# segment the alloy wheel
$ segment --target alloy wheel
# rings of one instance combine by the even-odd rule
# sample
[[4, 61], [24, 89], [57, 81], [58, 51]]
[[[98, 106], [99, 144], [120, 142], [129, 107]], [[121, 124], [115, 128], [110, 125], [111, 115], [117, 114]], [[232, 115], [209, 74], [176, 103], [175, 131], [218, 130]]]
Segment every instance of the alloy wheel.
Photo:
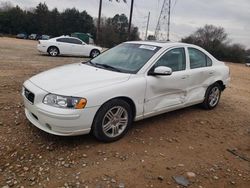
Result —
[[49, 52], [51, 56], [57, 56], [58, 52], [59, 51], [55, 48], [51, 48]]
[[108, 110], [103, 119], [102, 124], [103, 131], [105, 134], [107, 136], [111, 138], [117, 137], [118, 136], [123, 133], [123, 132], [126, 128], [128, 124], [128, 113], [126, 109], [124, 107], [120, 106], [116, 106]]
[[212, 107], [216, 106], [219, 100], [220, 96], [220, 89], [218, 87], [214, 87], [210, 92], [208, 101], [210, 106]]

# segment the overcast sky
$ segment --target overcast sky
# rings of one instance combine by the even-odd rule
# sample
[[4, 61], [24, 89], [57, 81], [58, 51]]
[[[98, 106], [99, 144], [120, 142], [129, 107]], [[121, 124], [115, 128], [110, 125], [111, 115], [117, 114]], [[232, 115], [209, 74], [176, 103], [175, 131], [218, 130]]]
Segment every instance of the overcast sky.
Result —
[[[212, 24], [218, 26], [224, 27], [233, 43], [239, 43], [243, 44], [250, 49], [250, 0], [172, 0], [171, 34], [171, 40], [177, 41], [184, 37], [189, 35], [199, 27], [202, 27], [206, 24]], [[141, 36], [145, 36], [146, 25], [148, 12], [150, 11], [151, 15], [149, 33], [154, 33], [161, 8], [164, 0], [135, 0], [133, 24], [139, 27]], [[92, 16], [96, 18], [98, 14], [99, 0], [8, 0], [15, 5], [19, 5], [23, 8], [35, 7], [41, 1], [46, 3], [50, 9], [56, 7], [60, 10], [74, 7], [80, 10], [85, 10]], [[118, 3], [113, 0], [115, 2], [111, 2], [108, 0], [103, 0], [103, 7], [102, 16], [111, 17], [118, 13], [124, 13], [129, 17], [129, 12], [131, 0], [127, 0], [127, 4], [122, 2]], [[7, 0], [1, 0], [0, 0], [1, 3]]]

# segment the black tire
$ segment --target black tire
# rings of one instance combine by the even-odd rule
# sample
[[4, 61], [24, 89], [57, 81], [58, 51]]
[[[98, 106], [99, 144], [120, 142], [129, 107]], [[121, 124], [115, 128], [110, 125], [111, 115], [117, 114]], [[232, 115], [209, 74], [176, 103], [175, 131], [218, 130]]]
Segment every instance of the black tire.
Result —
[[[92, 127], [92, 132], [96, 139], [103, 142], [113, 142], [120, 139], [126, 134], [130, 127], [131, 126], [133, 117], [132, 112], [130, 105], [126, 102], [122, 100], [118, 99], [114, 99], [110, 101], [109, 101], [102, 106], [98, 111], [94, 119]], [[118, 122], [115, 123], [113, 118], [113, 123], [110, 119], [107, 114], [111, 111], [116, 109], [117, 107], [119, 110], [120, 106], [125, 112], [121, 116], [121, 118], [126, 119], [125, 117], [127, 117], [127, 122], [123, 124], [125, 126], [119, 125], [119, 120], [117, 119]], [[108, 123], [107, 122], [105, 126], [105, 121], [109, 122], [110, 120], [112, 124], [107, 126], [112, 128], [106, 130], [112, 131], [110, 133], [107, 131], [105, 133], [104, 128]], [[109, 134], [111, 134], [116, 130], [120, 131], [119, 135], [114, 136], [110, 136]], [[118, 114], [118, 109], [116, 113]], [[118, 128], [113, 128], [115, 127], [120, 127]], [[112, 125], [115, 124], [117, 125]]]
[[48, 50], [48, 54], [53, 57], [55, 57], [59, 55], [59, 49], [57, 47], [53, 46], [51, 47], [49, 47]]
[[[204, 108], [208, 110], [214, 109], [218, 104], [220, 99], [221, 93], [222, 90], [220, 85], [217, 83], [214, 84], [208, 87], [205, 95], [205, 98], [202, 104], [201, 104], [203, 108]], [[212, 96], [214, 91], [218, 91], [218, 95], [216, 95], [217, 100], [216, 101], [214, 96], [214, 99]], [[214, 102], [211, 101], [214, 100]]]
[[96, 49], [93, 49], [90, 54], [90, 58], [94, 58], [98, 56], [99, 54], [100, 56], [100, 51]]

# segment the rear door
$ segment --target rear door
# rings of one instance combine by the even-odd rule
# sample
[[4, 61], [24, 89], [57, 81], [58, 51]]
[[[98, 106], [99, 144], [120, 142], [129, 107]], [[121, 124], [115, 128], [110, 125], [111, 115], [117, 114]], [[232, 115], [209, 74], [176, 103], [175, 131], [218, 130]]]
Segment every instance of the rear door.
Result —
[[207, 88], [211, 82], [211, 78], [212, 80], [215, 73], [214, 67], [212, 65], [212, 61], [205, 53], [198, 49], [191, 47], [187, 48], [189, 60], [188, 58], [188, 60], [190, 67], [189, 71], [188, 69], [188, 73], [190, 76], [189, 83], [187, 100], [189, 103], [193, 103], [201, 101], [204, 99], [205, 93]]
[[186, 97], [187, 93], [186, 88], [188, 87], [188, 83], [189, 76], [186, 71], [186, 61], [185, 48], [182, 47], [178, 48], [174, 48], [166, 52], [155, 64], [151, 69], [153, 69], [159, 66], [163, 66], [170, 67], [173, 71], [172, 75], [166, 76], [155, 76], [147, 75], [146, 80], [147, 80], [147, 84], [145, 97], [144, 112], [145, 116], [155, 113], [160, 112], [172, 107], [177, 106], [184, 104]]

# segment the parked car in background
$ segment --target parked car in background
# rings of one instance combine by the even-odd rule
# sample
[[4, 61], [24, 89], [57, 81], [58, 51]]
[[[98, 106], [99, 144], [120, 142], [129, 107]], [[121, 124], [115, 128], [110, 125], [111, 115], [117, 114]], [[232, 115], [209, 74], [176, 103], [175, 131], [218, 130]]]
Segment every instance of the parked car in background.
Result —
[[42, 35], [40, 40], [49, 40], [51, 37], [48, 35]]
[[21, 39], [27, 39], [28, 37], [28, 35], [24, 33], [21, 33], [17, 34], [16, 38]]
[[[116, 141], [126, 134], [133, 121], [135, 121], [189, 106], [200, 104], [206, 109], [210, 110], [214, 108], [218, 105], [222, 92], [227, 86], [230, 80], [229, 69], [224, 63], [219, 61], [206, 51], [198, 46], [182, 43], [175, 43], [145, 42], [139, 41], [137, 42], [127, 42], [119, 45], [107, 51], [86, 63], [80, 63], [62, 66], [39, 74], [26, 81], [23, 86], [23, 94], [25, 109], [25, 113], [30, 122], [42, 130], [51, 134], [65, 136], [85, 134], [92, 132], [97, 139], [106, 142]], [[76, 38], [64, 37], [59, 37], [50, 42], [51, 45], [58, 45], [59, 41], [63, 41]], [[45, 52], [50, 45], [45, 44]]]
[[78, 38], [87, 44], [94, 44], [94, 41], [92, 35], [84, 33], [74, 32], [76, 33], [72, 33], [71, 36], [71, 37], [75, 37]]
[[250, 55], [247, 55], [245, 58], [245, 60], [246, 66], [250, 66]]
[[36, 40], [37, 38], [37, 34], [31, 34], [31, 36], [30, 34], [28, 38], [31, 40]]
[[62, 36], [60, 37], [54, 38], [47, 40], [39, 40], [37, 47], [38, 51], [42, 52], [43, 53], [47, 53], [52, 56], [64, 55], [79, 56], [84, 56], [93, 58], [94, 57], [98, 56], [101, 52], [102, 48], [93, 45], [89, 45], [79, 39], [74, 37]]
[[50, 37], [52, 36], [47, 35], [37, 35], [36, 40], [47, 40], [53, 37]]

